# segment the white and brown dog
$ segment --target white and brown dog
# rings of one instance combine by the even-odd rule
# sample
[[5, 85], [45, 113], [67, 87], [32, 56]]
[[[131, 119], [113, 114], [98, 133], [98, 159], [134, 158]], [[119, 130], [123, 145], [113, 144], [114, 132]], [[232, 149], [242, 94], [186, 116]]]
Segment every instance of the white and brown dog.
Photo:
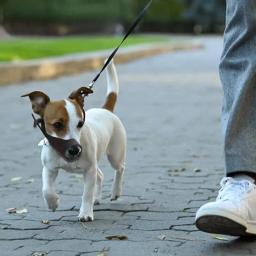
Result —
[[[112, 61], [107, 68], [107, 97], [105, 103], [102, 108], [96, 108], [83, 112], [84, 100], [80, 93], [81, 88], [71, 94], [68, 99], [57, 101], [51, 101], [49, 97], [42, 92], [37, 91], [24, 95], [29, 97], [32, 104], [33, 112], [39, 115], [43, 121], [47, 133], [53, 137], [68, 140], [73, 139], [78, 143], [68, 148], [66, 159], [62, 158], [44, 138], [44, 141], [41, 156], [43, 168], [42, 175], [43, 185], [42, 190], [44, 199], [50, 209], [55, 211], [59, 204], [59, 197], [56, 193], [54, 187], [54, 183], [60, 169], [73, 173], [79, 173], [83, 175], [84, 183], [84, 191], [82, 197], [82, 202], [78, 216], [80, 221], [92, 221], [94, 217], [93, 214], [93, 205], [100, 202], [101, 196], [103, 174], [99, 168], [98, 163], [103, 154], [106, 154], [110, 163], [115, 170], [115, 177], [112, 190], [111, 200], [115, 200], [120, 197], [122, 190], [122, 182], [125, 164], [126, 148], [126, 134], [125, 129], [120, 120], [113, 112], [119, 90], [119, 85], [116, 70]], [[89, 88], [87, 94], [92, 93]], [[70, 161], [65, 160], [70, 158]]]

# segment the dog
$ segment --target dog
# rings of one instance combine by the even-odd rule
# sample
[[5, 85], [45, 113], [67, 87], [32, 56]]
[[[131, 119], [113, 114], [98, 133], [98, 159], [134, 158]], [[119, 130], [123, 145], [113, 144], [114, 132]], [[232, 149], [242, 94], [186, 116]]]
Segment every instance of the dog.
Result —
[[115, 176], [112, 189], [111, 200], [116, 200], [121, 196], [126, 154], [126, 132], [124, 126], [118, 117], [113, 113], [119, 91], [119, 84], [116, 69], [112, 60], [107, 69], [107, 96], [104, 104], [102, 108], [94, 108], [84, 112], [84, 96], [93, 93], [91, 89], [83, 87], [71, 93], [67, 99], [56, 101], [51, 101], [48, 95], [40, 91], [35, 91], [21, 96], [30, 98], [33, 112], [39, 115], [45, 126], [45, 130], [50, 136], [64, 140], [72, 140], [77, 142], [67, 149], [65, 159], [54, 149], [46, 138], [39, 144], [42, 145], [41, 160], [43, 166], [42, 175], [42, 191], [43, 197], [50, 210], [54, 211], [58, 208], [59, 202], [59, 197], [55, 191], [54, 183], [61, 168], [70, 173], [78, 173], [83, 175], [84, 185], [84, 189], [82, 197], [82, 201], [78, 217], [81, 222], [93, 221], [94, 217], [93, 212], [93, 206], [100, 203], [103, 179], [103, 174], [98, 165], [100, 159], [105, 153], [115, 172]]

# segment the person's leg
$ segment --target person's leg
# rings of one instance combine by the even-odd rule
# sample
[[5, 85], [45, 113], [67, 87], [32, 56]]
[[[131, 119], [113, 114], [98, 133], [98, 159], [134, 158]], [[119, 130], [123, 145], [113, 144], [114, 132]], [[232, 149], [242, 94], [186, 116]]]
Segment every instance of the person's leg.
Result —
[[226, 21], [226, 27], [224, 35], [224, 47], [220, 65], [220, 76], [223, 87], [224, 95], [222, 119], [222, 123], [224, 138], [226, 169], [227, 178], [223, 178], [218, 196], [215, 202], [208, 203], [204, 205], [197, 211], [196, 218], [196, 225], [200, 230], [211, 233], [216, 233], [239, 236], [250, 234], [256, 234], [256, 188], [253, 177], [256, 177], [256, 56], [255, 52], [256, 38], [256, 0], [226, 0], [227, 4]]
[[220, 76], [223, 87], [224, 95], [222, 121], [223, 130], [225, 138], [224, 145], [227, 177], [239, 172], [249, 172], [256, 175], [256, 56], [255, 52], [256, 40], [256, 0], [227, 0], [226, 30], [224, 36], [224, 47], [220, 65]]

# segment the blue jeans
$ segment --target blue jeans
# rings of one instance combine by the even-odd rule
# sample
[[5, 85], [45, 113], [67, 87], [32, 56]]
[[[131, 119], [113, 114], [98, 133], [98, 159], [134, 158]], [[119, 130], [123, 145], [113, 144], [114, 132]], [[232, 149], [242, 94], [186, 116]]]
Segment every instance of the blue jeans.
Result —
[[239, 172], [251, 172], [256, 174], [256, 0], [226, 0], [227, 4], [226, 19], [226, 27], [224, 35], [224, 47], [220, 64], [220, 77], [223, 87], [224, 94], [222, 118], [222, 125], [224, 136], [224, 149], [227, 175]]

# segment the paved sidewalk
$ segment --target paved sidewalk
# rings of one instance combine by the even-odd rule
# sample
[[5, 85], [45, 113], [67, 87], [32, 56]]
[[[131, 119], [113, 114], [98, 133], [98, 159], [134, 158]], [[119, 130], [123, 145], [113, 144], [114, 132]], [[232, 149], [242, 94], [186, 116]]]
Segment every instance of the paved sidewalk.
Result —
[[[95, 207], [95, 222], [83, 224], [76, 221], [83, 187], [79, 176], [61, 172], [57, 182], [57, 188], [61, 197], [60, 208], [54, 213], [47, 210], [41, 196], [41, 175], [40, 150], [36, 144], [41, 138], [40, 130], [32, 128], [30, 104], [19, 96], [24, 93], [39, 89], [49, 93], [50, 97], [58, 99], [66, 96], [74, 89], [90, 81], [94, 73], [88, 73], [77, 76], [61, 78], [45, 82], [35, 82], [0, 88], [1, 115], [0, 137], [1, 141], [0, 148], [0, 195], [1, 199], [0, 218], [0, 256], [42, 255], [59, 256], [98, 255], [131, 256], [168, 255], [187, 256], [254, 255], [256, 251], [256, 242], [240, 240], [228, 237], [209, 235], [198, 231], [194, 225], [195, 210], [201, 205], [216, 196], [218, 182], [224, 173], [221, 142], [220, 120], [221, 100], [222, 95], [218, 77], [218, 61], [222, 43], [220, 37], [210, 37], [201, 40], [205, 45], [204, 49], [166, 54], [118, 66], [121, 91], [116, 112], [124, 122], [128, 135], [128, 146], [127, 167], [125, 175], [124, 195], [119, 202], [109, 202], [109, 196], [114, 173], [105, 160], [101, 163], [105, 176], [103, 194], [104, 200], [100, 206]], [[86, 107], [99, 106], [103, 101], [106, 89], [104, 75], [95, 87], [95, 94], [89, 97]], [[117, 241], [110, 241], [105, 238], [112, 235], [125, 235], [129, 240]], [[5, 209], [13, 207], [19, 209], [26, 208], [27, 213], [7, 213]]]

